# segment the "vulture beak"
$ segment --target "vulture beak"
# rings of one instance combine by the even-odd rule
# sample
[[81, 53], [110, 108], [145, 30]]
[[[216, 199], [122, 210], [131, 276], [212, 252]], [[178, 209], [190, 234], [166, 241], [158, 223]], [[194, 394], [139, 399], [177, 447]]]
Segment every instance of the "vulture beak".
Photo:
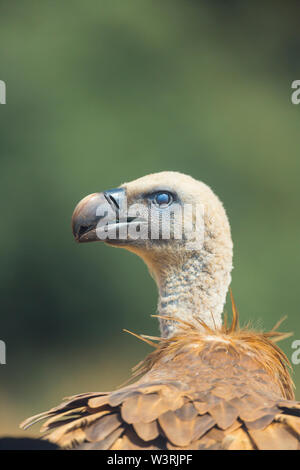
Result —
[[[72, 220], [72, 229], [74, 237], [77, 242], [107, 241], [111, 242], [120, 241], [119, 232], [122, 226], [127, 226], [128, 222], [124, 205], [126, 206], [126, 193], [124, 188], [118, 188], [98, 193], [94, 193], [87, 196], [78, 203], [73, 213]], [[108, 236], [109, 240], [104, 238]], [[116, 235], [115, 240], [113, 234]]]

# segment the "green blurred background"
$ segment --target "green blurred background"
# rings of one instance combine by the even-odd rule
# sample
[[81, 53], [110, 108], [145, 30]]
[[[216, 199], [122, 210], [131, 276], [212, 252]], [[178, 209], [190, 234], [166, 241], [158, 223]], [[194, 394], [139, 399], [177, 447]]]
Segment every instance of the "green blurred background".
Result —
[[[299, 304], [300, 227], [299, 208], [299, 119], [300, 107], [291, 104], [291, 81], [300, 78], [299, 61], [300, 39], [298, 2], [166, 0], [94, 0], [63, 2], [57, 0], [1, 2], [0, 33], [0, 79], [7, 83], [7, 105], [0, 105], [1, 263], [1, 307], [0, 338], [7, 344], [7, 364], [0, 366], [0, 434], [26, 434], [17, 427], [22, 419], [58, 403], [64, 395], [114, 388], [128, 378], [131, 369], [151, 349], [122, 332], [122, 327], [152, 335], [158, 332], [157, 322], [149, 316], [156, 311], [156, 288], [141, 260], [128, 252], [111, 249], [101, 244], [75, 245], [71, 234], [70, 219], [75, 204], [88, 193], [113, 187], [148, 173], [164, 170], [182, 171], [211, 185], [223, 201], [230, 217], [235, 247], [234, 269], [232, 286], [243, 324], [249, 320], [267, 329], [286, 313], [289, 317], [281, 329], [294, 331], [294, 339], [300, 339]], [[294, 366], [294, 376], [300, 400], [300, 366]], [[287, 339], [281, 344], [290, 359], [292, 339]], [[25, 435], [38, 433], [36, 428]]]

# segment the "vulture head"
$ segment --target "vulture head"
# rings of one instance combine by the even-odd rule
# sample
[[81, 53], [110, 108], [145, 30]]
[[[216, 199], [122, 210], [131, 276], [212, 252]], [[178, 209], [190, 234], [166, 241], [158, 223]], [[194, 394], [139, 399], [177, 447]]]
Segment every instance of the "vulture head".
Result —
[[75, 239], [80, 243], [100, 241], [112, 246], [125, 248], [139, 255], [146, 263], [157, 284], [159, 292], [158, 311], [161, 317], [160, 325], [163, 338], [171, 336], [176, 332], [176, 321], [171, 321], [170, 316], [194, 324], [198, 318], [211, 327], [219, 328], [222, 323], [222, 314], [228, 288], [231, 279], [232, 261], [232, 243], [229, 223], [222, 203], [207, 185], [188, 176], [177, 172], [161, 172], [145, 176], [114, 189], [88, 195], [75, 208], [72, 219], [72, 226]]

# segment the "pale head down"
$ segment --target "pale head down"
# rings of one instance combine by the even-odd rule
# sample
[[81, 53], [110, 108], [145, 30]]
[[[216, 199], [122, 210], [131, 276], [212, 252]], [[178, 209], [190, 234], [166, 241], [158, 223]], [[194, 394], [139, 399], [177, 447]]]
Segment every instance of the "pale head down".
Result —
[[[189, 176], [176, 172], [166, 171], [145, 176], [131, 182], [123, 184], [116, 189], [92, 194], [83, 199], [76, 207], [73, 216], [73, 232], [77, 241], [82, 242], [98, 241], [97, 228], [101, 219], [100, 214], [106, 214], [106, 230], [119, 234], [121, 227], [134, 228], [133, 232], [128, 231], [126, 235], [104, 240], [107, 244], [124, 248], [135, 253], [144, 260], [157, 284], [159, 293], [158, 311], [161, 316], [176, 317], [194, 324], [197, 323], [196, 318], [200, 318], [209, 326], [219, 328], [222, 322], [222, 314], [231, 277], [232, 263], [232, 242], [229, 223], [223, 206], [219, 199], [207, 185]], [[191, 248], [190, 241], [185, 235], [179, 240], [174, 234], [182, 220], [182, 212], [188, 213], [193, 207], [201, 208], [195, 217], [195, 211], [191, 211], [194, 227], [197, 219], [196, 229], [202, 231], [199, 243]], [[131, 235], [138, 225], [143, 227], [150, 218], [156, 237], [144, 237], [136, 238]], [[161, 334], [166, 337], [175, 334], [177, 327], [174, 321], [160, 319]], [[166, 240], [161, 233], [163, 220], [170, 221], [170, 237]], [[129, 209], [136, 205], [139, 209], [137, 217], [133, 217]], [[126, 199], [126, 213], [121, 210]]]

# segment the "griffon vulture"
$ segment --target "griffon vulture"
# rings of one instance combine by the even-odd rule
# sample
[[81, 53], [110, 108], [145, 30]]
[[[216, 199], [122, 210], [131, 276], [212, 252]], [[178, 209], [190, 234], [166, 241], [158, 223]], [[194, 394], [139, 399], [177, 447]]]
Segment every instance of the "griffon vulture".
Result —
[[58, 406], [27, 420], [22, 424], [24, 428], [41, 420], [46, 420], [42, 427], [46, 439], [64, 448], [128, 450], [135, 449], [298, 449], [300, 445], [300, 404], [294, 401], [293, 384], [289, 374], [288, 359], [275, 343], [282, 335], [273, 329], [270, 333], [261, 333], [239, 327], [235, 306], [233, 301], [233, 319], [230, 326], [222, 316], [226, 296], [231, 279], [232, 261], [232, 242], [229, 223], [223, 205], [208, 186], [186, 175], [175, 172], [163, 172], [143, 177], [112, 190], [92, 194], [83, 199], [75, 209], [72, 220], [74, 237], [80, 243], [103, 240], [106, 244], [129, 249], [144, 260], [157, 284], [159, 294], [158, 309], [161, 337], [142, 337], [155, 348], [138, 367], [134, 383], [112, 392], [85, 393], [71, 397]]

